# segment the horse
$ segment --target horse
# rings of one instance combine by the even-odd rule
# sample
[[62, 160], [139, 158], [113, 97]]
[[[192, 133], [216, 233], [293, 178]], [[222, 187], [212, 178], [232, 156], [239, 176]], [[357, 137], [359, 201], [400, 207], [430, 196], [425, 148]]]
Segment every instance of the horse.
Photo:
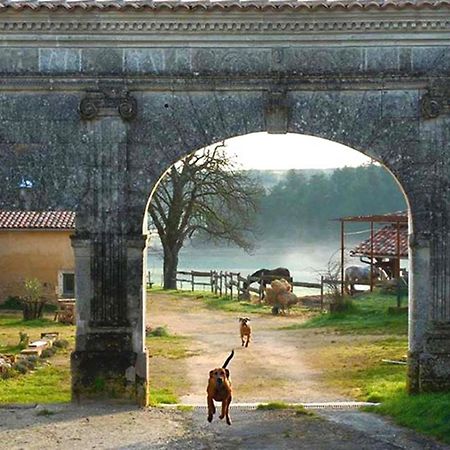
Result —
[[[362, 267], [364, 266], [350, 266], [345, 269], [345, 287], [347, 292], [351, 295], [356, 292], [355, 288], [355, 284], [370, 284], [371, 270], [370, 266]], [[377, 267], [373, 267], [372, 281], [381, 280], [387, 280], [388, 278], [385, 272], [381, 268]]]
[[[283, 278], [287, 281], [291, 281], [291, 277], [290, 272], [287, 268], [280, 267], [273, 269], [266, 269], [264, 268], [257, 271], [250, 275], [249, 278], [259, 278], [253, 281], [243, 283], [243, 289], [247, 290], [249, 286], [253, 283], [258, 282], [264, 289], [269, 284], [270, 284], [273, 279], [279, 279]], [[272, 277], [269, 279], [261, 279], [264, 277]], [[264, 297], [264, 291], [263, 294]]]

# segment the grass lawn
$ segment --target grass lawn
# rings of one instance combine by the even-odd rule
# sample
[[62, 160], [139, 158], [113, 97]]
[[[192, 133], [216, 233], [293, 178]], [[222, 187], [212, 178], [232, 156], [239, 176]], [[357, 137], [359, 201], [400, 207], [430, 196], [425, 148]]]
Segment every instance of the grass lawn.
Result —
[[420, 432], [437, 438], [450, 445], [450, 393], [446, 394], [423, 394], [415, 396], [408, 395], [403, 389], [396, 391], [391, 397], [385, 399], [379, 407], [364, 409], [392, 417], [399, 424], [414, 429]]
[[392, 295], [385, 295], [374, 292], [357, 296], [353, 299], [353, 303], [348, 312], [331, 314], [327, 312], [320, 313], [305, 322], [292, 325], [282, 329], [323, 328], [328, 328], [338, 332], [347, 334], [351, 333], [360, 334], [378, 334], [407, 335], [407, 323], [408, 319], [406, 313], [388, 314], [388, 308], [396, 306], [396, 297]]
[[[192, 297], [193, 299], [201, 301], [202, 305], [208, 309], [219, 311], [239, 313], [241, 314], [252, 313], [271, 314], [272, 306], [262, 303], [256, 302], [252, 302], [248, 300], [239, 300], [225, 296], [220, 297], [210, 292], [204, 291], [192, 291], [170, 290], [164, 290], [160, 288], [154, 288], [148, 291], [149, 294], [157, 293], [168, 294], [177, 297], [182, 297], [187, 298]], [[306, 310], [301, 307], [294, 307], [289, 309], [293, 313], [302, 313]]]
[[354, 298], [353, 306], [348, 312], [331, 315], [327, 313], [318, 314], [305, 322], [284, 328], [294, 330], [317, 328], [341, 335], [359, 335], [358, 339], [345, 344], [336, 342], [320, 351], [320, 366], [325, 369], [324, 376], [325, 381], [355, 398], [366, 401], [381, 402], [381, 406], [365, 408], [378, 414], [389, 416], [397, 423], [450, 443], [450, 394], [424, 394], [412, 396], [406, 393], [406, 366], [383, 363], [382, 359], [402, 360], [407, 352], [407, 314], [388, 314], [387, 308], [397, 305], [395, 296], [370, 293]]
[[[163, 331], [162, 335], [148, 336], [146, 341], [150, 357], [149, 365], [150, 373], [150, 389], [149, 400], [151, 405], [154, 406], [161, 403], [172, 404], [179, 402], [179, 396], [189, 393], [189, 383], [184, 359], [196, 353], [190, 349], [191, 345], [189, 338], [182, 336], [172, 335], [163, 327], [157, 328]], [[177, 364], [173, 364], [173, 360], [177, 360]]]
[[70, 402], [70, 389], [71, 383], [70, 379], [69, 356], [74, 344], [75, 327], [61, 324], [53, 321], [51, 313], [42, 319], [27, 321], [23, 321], [21, 311], [1, 311], [0, 316], [0, 353], [15, 354], [20, 353], [19, 340], [19, 332], [28, 333], [30, 341], [39, 339], [42, 332], [59, 332], [59, 338], [69, 341], [69, 347], [65, 349], [59, 349], [57, 354], [49, 359], [51, 365], [47, 365], [43, 362], [34, 370], [22, 375], [7, 379], [0, 379], [0, 403], [45, 403]]

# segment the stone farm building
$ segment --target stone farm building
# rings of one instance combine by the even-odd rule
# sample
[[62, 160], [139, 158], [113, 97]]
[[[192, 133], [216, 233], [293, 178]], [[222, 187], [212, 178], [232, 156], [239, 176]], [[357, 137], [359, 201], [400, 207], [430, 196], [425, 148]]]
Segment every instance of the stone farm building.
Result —
[[74, 256], [70, 238], [74, 230], [75, 213], [67, 211], [46, 211], [42, 212], [30, 211], [0, 211], [0, 303], [4, 302], [8, 297], [20, 296], [24, 294], [24, 280], [36, 277], [43, 285], [45, 296], [53, 301], [59, 298], [71, 298], [75, 297], [74, 262]]

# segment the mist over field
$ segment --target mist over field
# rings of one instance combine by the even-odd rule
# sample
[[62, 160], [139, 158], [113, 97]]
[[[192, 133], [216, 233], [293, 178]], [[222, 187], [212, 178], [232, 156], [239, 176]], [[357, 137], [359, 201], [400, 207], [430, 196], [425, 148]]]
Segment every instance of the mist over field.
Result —
[[[192, 242], [186, 241], [180, 253], [178, 270], [221, 271], [239, 272], [243, 277], [263, 268], [271, 269], [284, 266], [289, 269], [295, 281], [319, 282], [321, 273], [325, 275], [330, 257], [340, 258], [340, 223], [334, 219], [347, 216], [369, 214], [381, 214], [407, 209], [405, 199], [394, 179], [383, 167], [376, 165], [323, 170], [249, 171], [249, 175], [258, 181], [263, 187], [259, 213], [255, 217], [254, 231], [255, 247], [250, 254], [239, 248], [207, 242], [199, 235]], [[347, 223], [345, 245], [347, 254], [359, 242], [370, 237], [369, 223]], [[157, 236], [150, 245], [148, 257], [148, 269], [151, 273], [153, 283], [162, 284], [162, 250], [158, 247]], [[346, 265], [361, 265], [359, 258], [347, 258]], [[301, 295], [316, 294], [314, 290], [301, 288]], [[191, 288], [185, 282], [184, 289]]]
[[[333, 255], [339, 259], [340, 240], [336, 239], [323, 242], [297, 243], [293, 244], [287, 241], [278, 241], [274, 240], [261, 242], [250, 254], [241, 249], [234, 247], [198, 246], [189, 245], [181, 250], [179, 269], [188, 271], [193, 270], [206, 271], [213, 270], [238, 272], [244, 277], [261, 268], [287, 267], [295, 281], [320, 282], [320, 274], [326, 271], [328, 261]], [[151, 273], [152, 281], [157, 284], [161, 284], [162, 276], [162, 267], [161, 252], [155, 248], [148, 251], [148, 269]], [[311, 295], [315, 294], [319, 291], [314, 289], [296, 288], [296, 294]], [[354, 237], [347, 243], [350, 248], [355, 241]], [[191, 289], [186, 282], [182, 288]], [[356, 258], [354, 262], [358, 264], [360, 260]]]

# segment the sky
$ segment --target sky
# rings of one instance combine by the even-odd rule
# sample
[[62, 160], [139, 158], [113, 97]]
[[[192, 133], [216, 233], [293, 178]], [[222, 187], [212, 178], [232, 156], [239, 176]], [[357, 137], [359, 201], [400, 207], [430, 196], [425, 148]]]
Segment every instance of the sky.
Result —
[[276, 170], [322, 168], [335, 168], [347, 166], [355, 167], [364, 164], [370, 163], [371, 159], [359, 152], [343, 145], [317, 137], [295, 134], [277, 135], [265, 133], [255, 133], [226, 140], [226, 150], [231, 154], [235, 154], [243, 169]]

